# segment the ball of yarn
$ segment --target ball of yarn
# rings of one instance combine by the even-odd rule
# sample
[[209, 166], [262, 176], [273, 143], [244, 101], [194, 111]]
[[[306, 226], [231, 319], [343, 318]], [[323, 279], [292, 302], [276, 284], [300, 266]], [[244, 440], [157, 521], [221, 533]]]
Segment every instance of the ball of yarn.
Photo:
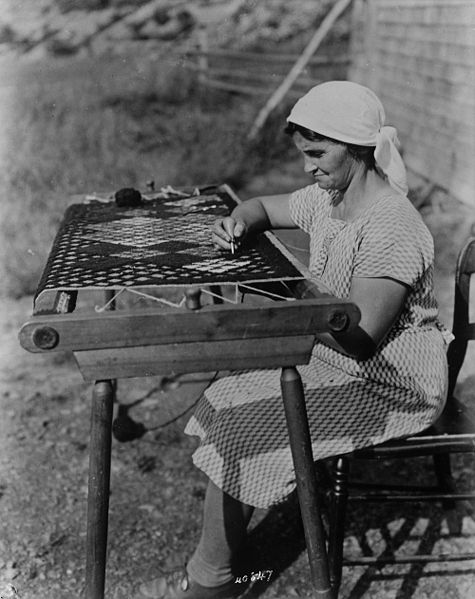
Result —
[[122, 207], [135, 207], [141, 205], [142, 201], [142, 197], [141, 192], [133, 188], [122, 188], [115, 193], [115, 199], [117, 206]]

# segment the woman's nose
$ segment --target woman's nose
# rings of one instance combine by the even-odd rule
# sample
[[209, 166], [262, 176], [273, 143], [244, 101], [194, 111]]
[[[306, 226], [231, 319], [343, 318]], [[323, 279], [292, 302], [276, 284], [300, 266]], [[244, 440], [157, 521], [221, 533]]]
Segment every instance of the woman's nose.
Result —
[[304, 170], [306, 173], [310, 173], [315, 171], [316, 169], [317, 171], [317, 166], [309, 157], [305, 156], [304, 159]]

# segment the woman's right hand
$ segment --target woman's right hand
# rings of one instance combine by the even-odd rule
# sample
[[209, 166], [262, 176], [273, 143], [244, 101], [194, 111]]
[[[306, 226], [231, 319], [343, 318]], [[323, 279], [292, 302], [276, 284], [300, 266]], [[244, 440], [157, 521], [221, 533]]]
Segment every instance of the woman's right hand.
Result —
[[212, 240], [216, 248], [231, 251], [231, 242], [233, 241], [236, 247], [238, 246], [247, 232], [247, 228], [243, 220], [233, 218], [232, 216], [228, 216], [215, 221], [212, 227]]

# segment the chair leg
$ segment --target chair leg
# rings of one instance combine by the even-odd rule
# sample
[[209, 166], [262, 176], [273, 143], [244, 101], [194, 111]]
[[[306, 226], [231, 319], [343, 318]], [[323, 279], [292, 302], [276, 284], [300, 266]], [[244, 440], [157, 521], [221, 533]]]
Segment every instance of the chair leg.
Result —
[[[434, 454], [433, 456], [434, 470], [439, 486], [442, 490], [450, 493], [455, 491], [455, 484], [452, 475], [451, 469], [450, 454]], [[447, 499], [442, 502], [443, 510], [451, 510], [455, 509], [456, 505], [455, 501], [452, 499]]]
[[331, 490], [330, 519], [329, 548], [328, 547], [330, 580], [333, 588], [337, 591], [341, 583], [343, 560], [343, 550], [345, 527], [347, 505], [349, 492], [348, 487], [350, 464], [350, 460], [344, 456], [336, 459], [334, 466], [333, 490]]

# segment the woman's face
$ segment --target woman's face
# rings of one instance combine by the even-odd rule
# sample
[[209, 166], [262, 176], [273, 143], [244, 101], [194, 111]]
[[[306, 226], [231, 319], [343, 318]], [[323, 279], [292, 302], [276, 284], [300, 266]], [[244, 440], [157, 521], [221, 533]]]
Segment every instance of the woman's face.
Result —
[[311, 174], [320, 188], [327, 190], [335, 190], [344, 191], [349, 185], [356, 171], [357, 165], [357, 161], [350, 155], [346, 146], [329, 140], [315, 141], [310, 141], [305, 138], [297, 131], [293, 137], [294, 143], [303, 155], [304, 159], [304, 171]]

